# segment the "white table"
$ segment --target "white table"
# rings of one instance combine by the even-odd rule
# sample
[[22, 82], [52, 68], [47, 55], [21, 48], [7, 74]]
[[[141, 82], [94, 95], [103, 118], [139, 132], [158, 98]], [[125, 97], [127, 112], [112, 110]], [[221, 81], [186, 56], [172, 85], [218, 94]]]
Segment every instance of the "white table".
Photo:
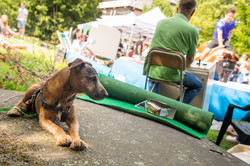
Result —
[[[199, 66], [197, 61], [196, 61], [191, 64], [191, 67], [187, 68], [186, 71], [193, 73], [203, 82], [204, 86], [203, 90], [195, 98], [190, 104], [197, 107], [201, 108], [205, 110], [208, 110], [211, 94], [215, 71], [215, 67], [216, 67], [215, 63], [205, 63], [200, 65]], [[161, 85], [160, 88], [160, 92], [158, 92], [162, 95], [175, 99], [178, 97], [178, 89], [174, 87], [166, 85]]]

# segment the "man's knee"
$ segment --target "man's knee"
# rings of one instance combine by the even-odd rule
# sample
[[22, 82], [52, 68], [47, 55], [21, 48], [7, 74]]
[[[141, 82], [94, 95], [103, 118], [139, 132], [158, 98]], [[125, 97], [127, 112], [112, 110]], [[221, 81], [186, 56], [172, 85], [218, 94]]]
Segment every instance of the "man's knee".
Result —
[[219, 45], [218, 40], [219, 39], [215, 38], [214, 39], [213, 38], [207, 47], [208, 48], [211, 50], [213, 48], [217, 47]]
[[232, 48], [230, 40], [227, 40], [224, 45], [225, 45], [225, 48], [230, 51], [232, 51]]
[[204, 87], [203, 83], [201, 82], [199, 87], [198, 88], [199, 93], [201, 90], [202, 92], [202, 90]]
[[198, 94], [201, 90], [202, 92], [203, 87], [204, 89], [204, 84], [203, 83], [199, 78], [195, 76], [196, 78], [195, 86], [194, 89], [196, 89], [197, 93]]

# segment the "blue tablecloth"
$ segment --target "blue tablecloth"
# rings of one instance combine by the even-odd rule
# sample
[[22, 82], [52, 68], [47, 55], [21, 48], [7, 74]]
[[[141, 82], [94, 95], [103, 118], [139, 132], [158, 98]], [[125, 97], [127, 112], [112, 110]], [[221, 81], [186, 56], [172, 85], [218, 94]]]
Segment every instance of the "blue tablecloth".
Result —
[[[233, 104], [241, 106], [245, 106], [249, 104], [250, 104], [250, 85], [246, 85], [238, 83], [232, 82], [224, 83], [216, 81], [214, 81], [213, 88], [211, 95], [209, 107], [209, 111], [214, 113], [215, 117], [216, 120], [223, 121], [229, 104]], [[233, 115], [233, 119], [237, 120], [241, 120], [245, 115], [247, 112], [237, 109], [235, 109]], [[242, 88], [240, 90], [239, 87], [241, 87]], [[242, 87], [245, 87], [245, 89], [243, 88]]]
[[67, 56], [66, 58], [68, 62], [71, 62], [78, 58], [82, 59], [82, 60], [92, 64], [93, 67], [97, 72], [98, 73], [108, 76], [109, 76], [111, 70], [112, 69], [100, 63], [86, 57], [78, 53], [74, 52], [70, 52]]
[[[115, 78], [120, 78], [120, 81], [122, 81], [140, 88], [144, 89], [146, 77], [142, 74], [143, 72], [143, 68], [144, 62], [139, 60], [134, 60], [133, 58], [129, 57], [122, 57], [118, 59], [114, 61], [114, 63], [111, 70], [110, 75], [111, 76]], [[122, 79], [123, 78], [125, 79]]]
[[[71, 53], [67, 56], [67, 60], [70, 62], [76, 59], [76, 58], [80, 58], [87, 62], [91, 63], [94, 68], [95, 68], [97, 72], [113, 78], [118, 79], [134, 86], [144, 89], [146, 77], [142, 75], [143, 67], [143, 61], [137, 61], [132, 58], [128, 57], [122, 57], [116, 60], [115, 61], [111, 69], [108, 67], [81, 55], [75, 53]], [[230, 103], [235, 105], [244, 106], [250, 104], [250, 85], [245, 85], [238, 83], [222, 83], [214, 80], [213, 89], [211, 95], [208, 112], [209, 111], [215, 114], [215, 119], [223, 122], [227, 109], [227, 108]], [[235, 109], [233, 116], [233, 119], [240, 120], [247, 113], [241, 110]], [[241, 87], [246, 86], [245, 90], [240, 90], [235, 87]]]

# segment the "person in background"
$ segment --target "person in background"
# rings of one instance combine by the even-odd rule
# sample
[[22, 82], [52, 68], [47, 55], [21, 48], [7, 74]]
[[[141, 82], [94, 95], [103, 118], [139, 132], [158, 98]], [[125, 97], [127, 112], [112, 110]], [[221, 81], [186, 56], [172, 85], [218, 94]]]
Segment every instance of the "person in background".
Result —
[[229, 80], [230, 81], [236, 82], [238, 78], [241, 73], [241, 71], [243, 71], [245, 66], [247, 63], [247, 53], [243, 53], [241, 57], [236, 63], [233, 71], [230, 75]]
[[122, 53], [123, 48], [122, 39], [120, 39], [120, 42], [118, 48], [117, 57], [115, 58], [119, 58], [123, 56], [123, 51]]
[[247, 63], [245, 63], [241, 66], [240, 67], [240, 73], [238, 78], [237, 81], [238, 82], [245, 84], [250, 84], [250, 58], [248, 58], [246, 62]]
[[127, 39], [124, 39], [123, 44], [123, 48], [122, 52], [125, 54], [126, 54], [128, 49], [129, 43]]
[[134, 54], [137, 55], [142, 56], [143, 48], [143, 44], [146, 39], [146, 36], [141, 37], [140, 39], [136, 44], [135, 50]]
[[149, 45], [148, 44], [144, 44], [146, 45], [144, 46], [141, 58], [141, 60], [145, 60], [146, 57], [150, 49]]
[[71, 38], [71, 43], [73, 43], [73, 41], [77, 39], [77, 36], [81, 33], [80, 30], [81, 29], [76, 28], [75, 29], [72, 33]]
[[22, 4], [21, 2], [20, 7], [18, 11], [18, 15], [17, 18], [18, 22], [17, 26], [19, 29], [19, 33], [22, 38], [25, 32], [25, 26], [27, 22], [28, 12], [29, 11], [25, 8], [25, 4], [23, 2]]
[[71, 46], [71, 51], [72, 51], [76, 52], [81, 53], [82, 49], [85, 45], [86, 41], [85, 43], [85, 35], [83, 33], [79, 33], [81, 34], [78, 34], [77, 39], [73, 41], [72, 45]]
[[1, 30], [1, 34], [5, 35], [6, 36], [11, 37], [14, 33], [14, 35], [18, 35], [13, 31], [12, 31], [10, 27], [8, 25], [8, 16], [6, 15], [2, 15], [1, 18], [0, 24]]
[[208, 46], [203, 52], [201, 55], [200, 60], [203, 61], [207, 55], [208, 55], [212, 48], [219, 47], [225, 47], [228, 51], [232, 51], [232, 48], [230, 40], [233, 34], [233, 30], [235, 26], [235, 22], [232, 20], [234, 16], [235, 12], [235, 9], [231, 8], [227, 10], [225, 14], [225, 18], [223, 18], [218, 21], [217, 21], [214, 33], [211, 41]]
[[247, 60], [248, 56], [247, 53], [243, 53], [241, 57], [238, 62], [238, 63], [240, 66], [240, 70], [242, 70], [245, 66], [247, 64]]
[[0, 36], [0, 47], [2, 47], [6, 49], [12, 50], [19, 49], [26, 49], [28, 52], [33, 53], [33, 49], [30, 45], [18, 44], [12, 44], [5, 40], [2, 36], [1, 34]]
[[[193, 61], [197, 46], [198, 36], [198, 29], [188, 23], [196, 9], [196, 0], [180, 0], [177, 9], [177, 13], [175, 16], [161, 20], [157, 25], [154, 35], [152, 40], [150, 49], [154, 48], [158, 48], [173, 51], [177, 51], [181, 53], [186, 56], [186, 66], [190, 66]], [[186, 88], [183, 100], [183, 103], [189, 104], [200, 92], [203, 88], [203, 84], [201, 80], [197, 78], [194, 74], [189, 72], [185, 72], [183, 78], [183, 84]], [[163, 66], [151, 65], [149, 73], [149, 77], [154, 79], [166, 81], [175, 83], [180, 84], [180, 72], [175, 69]], [[143, 74], [145, 75], [147, 70], [148, 60], [148, 54], [145, 60]], [[159, 84], [157, 84], [153, 92], [159, 93]], [[154, 83], [149, 80], [149, 90], [151, 90]]]
[[135, 50], [135, 48], [136, 42], [134, 41], [130, 44], [128, 57], [133, 57]]

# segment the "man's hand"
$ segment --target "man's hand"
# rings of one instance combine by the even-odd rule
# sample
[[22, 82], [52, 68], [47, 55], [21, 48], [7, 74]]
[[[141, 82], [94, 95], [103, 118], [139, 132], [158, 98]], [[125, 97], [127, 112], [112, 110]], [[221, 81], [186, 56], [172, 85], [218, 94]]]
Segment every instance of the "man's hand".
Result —
[[220, 49], [220, 47], [224, 48], [226, 46], [222, 44], [219, 44], [218, 46]]

